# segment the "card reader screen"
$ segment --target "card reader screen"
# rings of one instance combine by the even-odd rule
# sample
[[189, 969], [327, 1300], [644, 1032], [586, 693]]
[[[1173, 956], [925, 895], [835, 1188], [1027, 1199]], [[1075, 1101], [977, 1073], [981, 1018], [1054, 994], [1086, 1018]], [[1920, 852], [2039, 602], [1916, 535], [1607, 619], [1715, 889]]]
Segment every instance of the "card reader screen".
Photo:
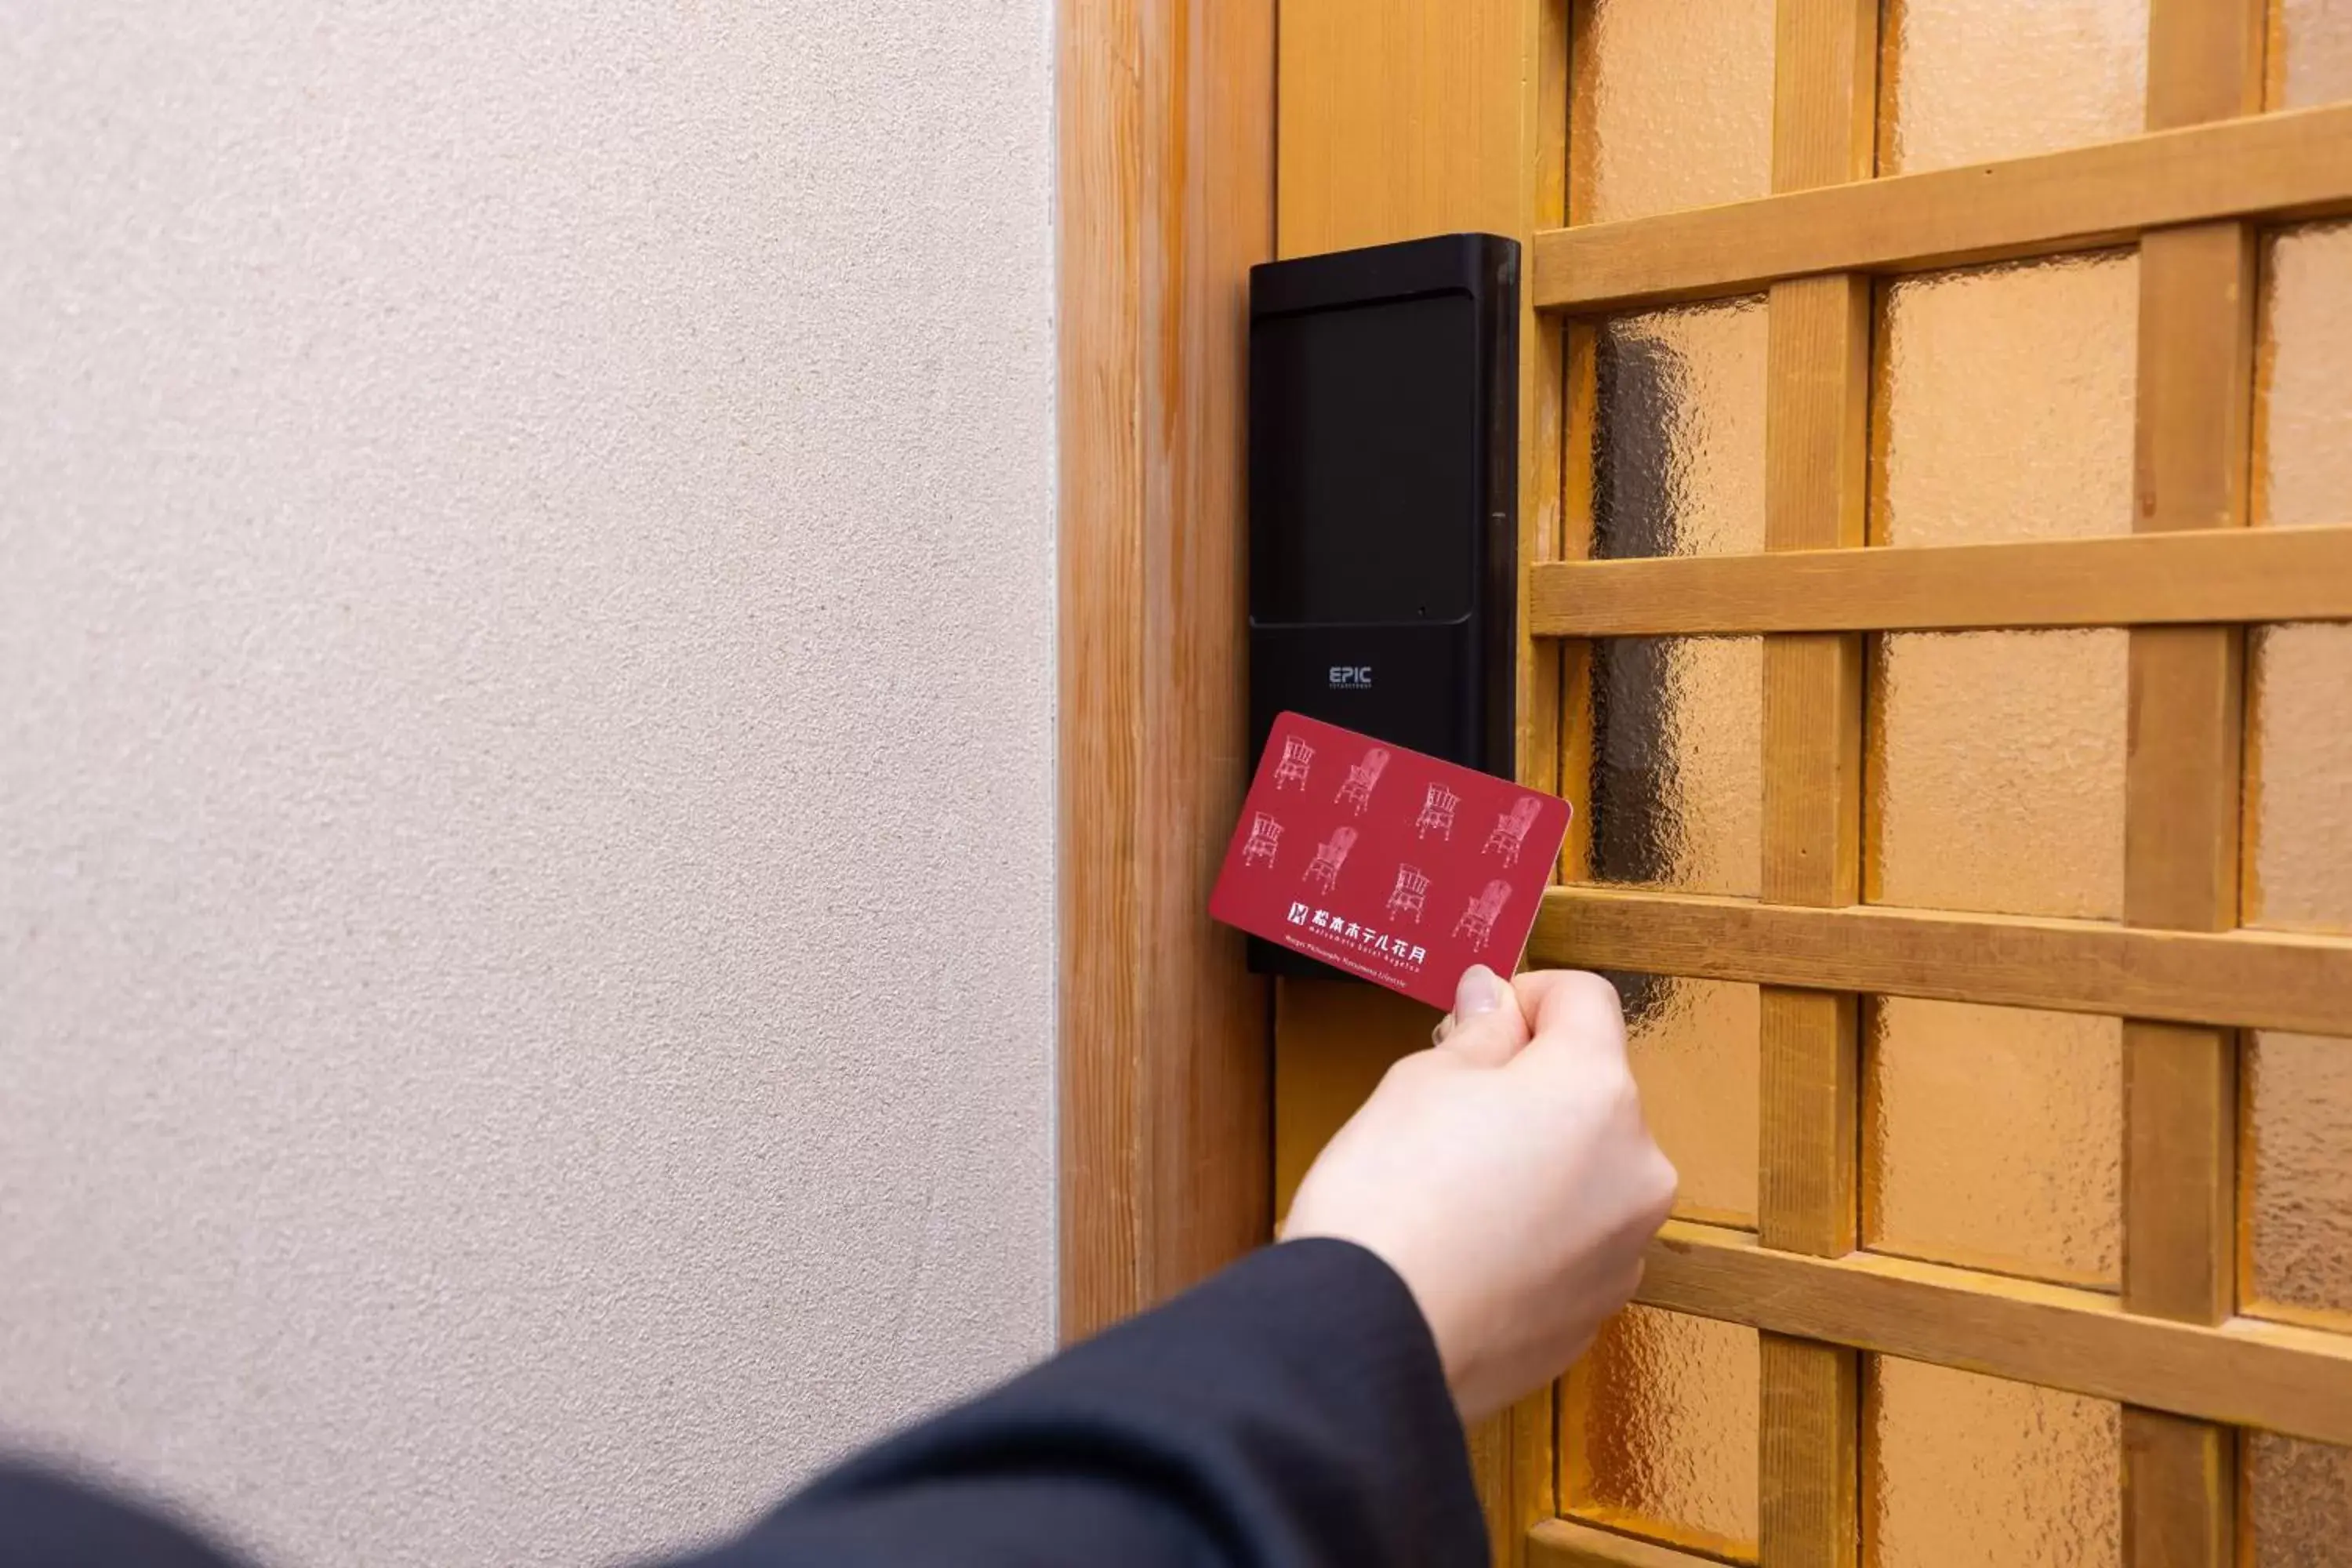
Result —
[[1258, 319], [1252, 332], [1250, 389], [1258, 432], [1252, 459], [1252, 618], [1261, 624], [1450, 623], [1472, 613], [1477, 529], [1476, 325], [1471, 296], [1450, 293]]

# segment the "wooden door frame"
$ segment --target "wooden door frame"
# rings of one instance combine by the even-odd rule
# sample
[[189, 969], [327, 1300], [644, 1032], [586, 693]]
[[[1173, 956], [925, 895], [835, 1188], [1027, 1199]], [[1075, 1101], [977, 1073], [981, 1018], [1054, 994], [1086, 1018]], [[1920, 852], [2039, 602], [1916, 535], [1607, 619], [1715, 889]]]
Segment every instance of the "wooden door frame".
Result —
[[1274, 252], [1275, 0], [1060, 0], [1057, 15], [1059, 409], [1059, 1332], [1072, 1341], [1166, 1297], [1266, 1238], [1271, 1227], [1270, 1017], [1265, 988], [1247, 974], [1239, 939], [1208, 921], [1207, 895], [1247, 778], [1243, 469], [1247, 268]]

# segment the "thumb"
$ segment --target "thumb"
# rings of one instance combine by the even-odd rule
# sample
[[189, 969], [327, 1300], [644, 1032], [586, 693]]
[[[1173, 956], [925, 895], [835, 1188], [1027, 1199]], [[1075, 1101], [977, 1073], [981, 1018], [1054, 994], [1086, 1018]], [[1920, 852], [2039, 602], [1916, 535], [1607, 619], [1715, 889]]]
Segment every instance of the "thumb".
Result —
[[1457, 985], [1454, 1010], [1440, 1026], [1434, 1042], [1436, 1048], [1480, 1067], [1502, 1067], [1530, 1041], [1531, 1032], [1512, 986], [1484, 965], [1474, 965], [1464, 973]]

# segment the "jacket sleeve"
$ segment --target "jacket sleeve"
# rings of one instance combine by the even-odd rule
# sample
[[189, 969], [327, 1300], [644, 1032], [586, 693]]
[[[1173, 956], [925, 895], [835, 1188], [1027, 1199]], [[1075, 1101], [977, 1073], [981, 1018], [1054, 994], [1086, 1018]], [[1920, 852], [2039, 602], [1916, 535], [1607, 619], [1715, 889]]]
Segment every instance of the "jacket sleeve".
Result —
[[1017, 1564], [1247, 1565], [1251, 1568], [1475, 1568], [1486, 1563], [1486, 1543], [1463, 1436], [1425, 1321], [1401, 1279], [1374, 1255], [1346, 1242], [1309, 1239], [1265, 1249], [1166, 1305], [1069, 1350], [993, 1393], [898, 1436], [817, 1481], [740, 1539], [677, 1568], [793, 1568], [935, 1563], [976, 1568]]

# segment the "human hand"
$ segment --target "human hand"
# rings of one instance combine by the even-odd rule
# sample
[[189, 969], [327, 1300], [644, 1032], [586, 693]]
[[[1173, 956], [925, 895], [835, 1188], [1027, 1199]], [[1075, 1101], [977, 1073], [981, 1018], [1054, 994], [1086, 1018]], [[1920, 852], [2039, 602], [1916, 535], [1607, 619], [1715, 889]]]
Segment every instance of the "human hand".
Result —
[[1402, 1276], [1430, 1324], [1457, 1406], [1466, 1423], [1496, 1411], [1556, 1375], [1587, 1347], [1602, 1322], [1627, 1302], [1641, 1279], [1643, 1252], [1669, 1213], [1677, 1174], [1648, 1134], [1626, 1058], [1622, 1009], [1614, 987], [1591, 973], [1534, 972], [1508, 984], [1480, 965], [1463, 974], [1454, 1012], [1432, 1047], [1402, 1059], [1317, 1159], [1294, 1197], [1284, 1239], [1319, 1236], [1354, 1241], [1379, 1256]]

